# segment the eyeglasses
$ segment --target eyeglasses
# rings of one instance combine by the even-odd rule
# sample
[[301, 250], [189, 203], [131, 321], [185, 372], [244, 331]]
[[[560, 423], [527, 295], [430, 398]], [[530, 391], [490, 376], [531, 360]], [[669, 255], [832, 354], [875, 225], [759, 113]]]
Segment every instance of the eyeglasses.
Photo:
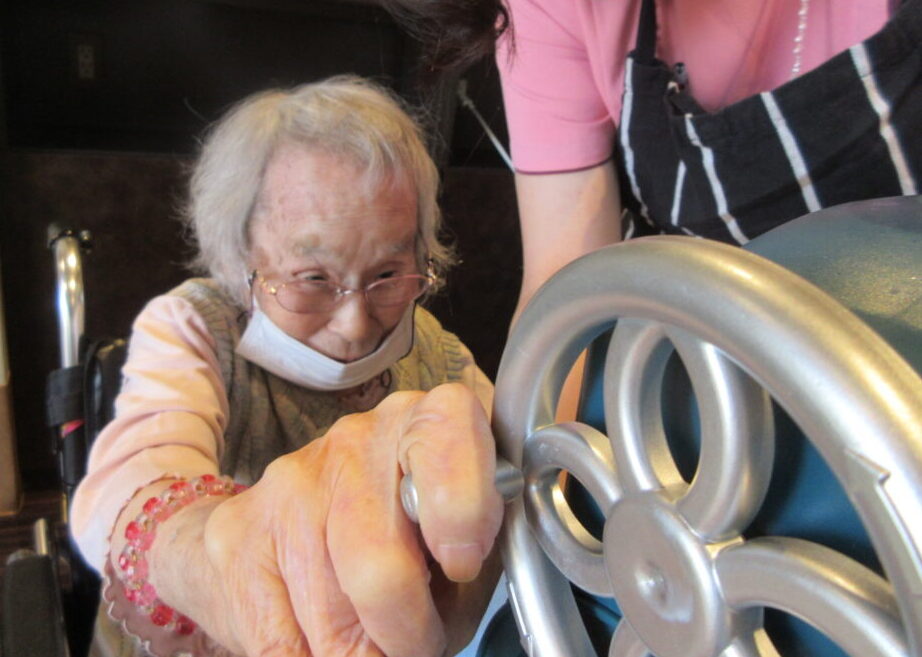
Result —
[[353, 289], [343, 287], [331, 282], [322, 280], [295, 279], [276, 285], [272, 285], [254, 269], [249, 278], [249, 283], [258, 282], [268, 294], [273, 296], [282, 308], [291, 312], [304, 314], [328, 312], [336, 307], [346, 295], [361, 292], [369, 306], [376, 308], [394, 307], [407, 304], [419, 298], [431, 287], [434, 281], [434, 275], [411, 274], [379, 279], [361, 288]]

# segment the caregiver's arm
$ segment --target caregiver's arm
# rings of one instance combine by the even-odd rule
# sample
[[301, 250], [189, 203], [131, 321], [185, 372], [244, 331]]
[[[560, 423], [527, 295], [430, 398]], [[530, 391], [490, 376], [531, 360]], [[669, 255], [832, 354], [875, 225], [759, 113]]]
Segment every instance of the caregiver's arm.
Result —
[[515, 317], [519, 315], [538, 288], [564, 265], [581, 256], [603, 246], [619, 241], [621, 236], [621, 202], [613, 162], [609, 160], [594, 167], [572, 172], [537, 174], [516, 173], [515, 180], [522, 236], [524, 268], [522, 285]]
[[[600, 165], [579, 171], [548, 174], [528, 174], [516, 173], [515, 178], [523, 246], [523, 281], [513, 324], [539, 287], [561, 268], [573, 260], [603, 246], [620, 241], [621, 235], [621, 203], [613, 161], [609, 160]], [[582, 373], [582, 359], [580, 359], [565, 383], [558, 406], [558, 418], [562, 420], [575, 419]]]

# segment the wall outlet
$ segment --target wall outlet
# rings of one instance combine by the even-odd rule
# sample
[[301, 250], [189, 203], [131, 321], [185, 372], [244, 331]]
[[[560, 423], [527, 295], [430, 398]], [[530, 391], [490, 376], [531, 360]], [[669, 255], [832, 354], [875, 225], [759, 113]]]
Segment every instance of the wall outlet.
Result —
[[96, 77], [96, 62], [97, 54], [94, 45], [90, 43], [78, 43], [76, 47], [76, 66], [78, 79], [84, 81], [93, 81]]
[[83, 84], [91, 84], [99, 80], [101, 76], [101, 41], [98, 35], [86, 34], [76, 34], [71, 36], [71, 67], [72, 73], [78, 83]]

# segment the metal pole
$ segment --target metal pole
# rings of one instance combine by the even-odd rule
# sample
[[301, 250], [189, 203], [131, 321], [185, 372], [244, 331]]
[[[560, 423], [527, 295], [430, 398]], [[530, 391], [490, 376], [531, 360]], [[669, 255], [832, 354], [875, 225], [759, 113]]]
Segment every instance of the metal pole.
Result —
[[56, 276], [56, 301], [59, 329], [60, 361], [61, 368], [78, 364], [80, 340], [84, 330], [84, 294], [81, 252], [81, 238], [71, 230], [62, 230], [53, 224], [49, 229], [49, 244], [54, 253]]

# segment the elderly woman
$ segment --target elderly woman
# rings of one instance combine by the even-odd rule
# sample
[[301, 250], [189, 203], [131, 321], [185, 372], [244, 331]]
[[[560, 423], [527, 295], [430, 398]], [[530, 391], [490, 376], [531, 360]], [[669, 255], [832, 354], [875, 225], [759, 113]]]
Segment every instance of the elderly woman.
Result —
[[[499, 571], [491, 551], [503, 506], [492, 484], [496, 458], [487, 419], [493, 389], [464, 346], [416, 302], [434, 287], [451, 254], [438, 242], [437, 173], [413, 122], [388, 93], [366, 81], [347, 77], [252, 96], [231, 110], [207, 137], [192, 178], [188, 219], [199, 246], [199, 263], [211, 277], [192, 279], [150, 302], [135, 322], [115, 419], [98, 438], [72, 508], [72, 531], [86, 559], [106, 576], [93, 650], [100, 655], [324, 655], [436, 655], [462, 647], [479, 619]], [[419, 493], [419, 527], [408, 519], [399, 502], [399, 481], [411, 471]]]

